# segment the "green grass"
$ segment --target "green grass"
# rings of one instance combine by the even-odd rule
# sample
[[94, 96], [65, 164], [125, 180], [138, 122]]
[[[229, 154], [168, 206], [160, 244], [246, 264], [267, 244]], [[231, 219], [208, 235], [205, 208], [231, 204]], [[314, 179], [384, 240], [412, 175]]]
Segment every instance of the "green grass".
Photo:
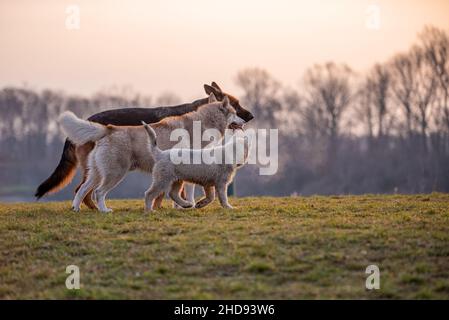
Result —
[[[230, 199], [239, 208], [230, 212], [222, 209], [215, 203], [204, 210], [173, 210], [168, 202], [164, 202], [165, 209], [151, 215], [143, 214], [143, 200], [108, 201], [114, 212], [108, 215], [86, 210], [76, 213], [69, 211], [69, 202], [14, 204], [0, 204], [0, 299], [55, 298], [71, 299], [76, 298], [102, 299], [113, 298], [153, 299], [184, 298], [261, 299], [344, 298], [380, 299], [415, 298], [449, 298], [449, 195], [443, 194], [407, 196], [379, 196], [375, 195], [334, 197], [248, 198]], [[372, 263], [378, 265], [381, 273], [381, 289], [371, 291], [365, 290], [365, 268]], [[79, 266], [81, 274], [81, 290], [69, 290], [65, 288], [66, 266], [73, 264]]]

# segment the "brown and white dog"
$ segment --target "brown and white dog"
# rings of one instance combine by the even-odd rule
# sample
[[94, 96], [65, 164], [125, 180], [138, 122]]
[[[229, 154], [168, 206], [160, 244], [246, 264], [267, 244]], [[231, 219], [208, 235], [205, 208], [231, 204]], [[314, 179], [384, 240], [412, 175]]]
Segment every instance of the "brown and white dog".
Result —
[[[108, 192], [114, 188], [124, 177], [129, 170], [140, 170], [146, 172], [151, 172], [155, 161], [148, 146], [148, 139], [147, 132], [143, 126], [122, 126], [104, 125], [80, 119], [70, 111], [62, 113], [59, 120], [63, 130], [72, 142], [80, 146], [88, 142], [96, 142], [95, 148], [89, 155], [87, 163], [87, 179], [78, 190], [73, 203], [73, 210], [79, 211], [82, 200], [95, 189], [95, 195], [100, 211], [105, 212], [111, 211], [105, 204], [105, 198]], [[230, 104], [229, 98], [225, 96], [222, 102], [218, 102], [212, 93], [207, 104], [201, 106], [195, 111], [179, 116], [169, 117], [151, 126], [157, 134], [157, 144], [162, 149], [169, 149], [178, 144], [178, 141], [171, 141], [170, 136], [174, 129], [184, 129], [193, 138], [194, 122], [199, 121], [201, 125], [201, 136], [207, 129], [216, 129], [223, 136], [227, 128], [233, 124], [240, 127], [246, 122], [238, 116], [235, 110]], [[202, 147], [206, 146], [207, 142], [203, 142]]]

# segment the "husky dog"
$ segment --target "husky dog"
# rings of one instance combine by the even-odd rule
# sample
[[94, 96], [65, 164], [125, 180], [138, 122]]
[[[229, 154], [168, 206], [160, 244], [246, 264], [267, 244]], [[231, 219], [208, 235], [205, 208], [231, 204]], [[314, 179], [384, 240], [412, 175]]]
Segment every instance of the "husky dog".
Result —
[[[89, 121], [106, 125], [110, 124], [120, 126], [140, 126], [142, 120], [148, 123], [155, 123], [169, 116], [179, 116], [196, 110], [201, 106], [208, 103], [207, 97], [192, 102], [176, 106], [149, 108], [127, 108], [108, 110], [95, 114], [88, 118]], [[36, 191], [35, 195], [38, 199], [47, 194], [56, 192], [70, 183], [76, 173], [76, 169], [79, 164], [83, 173], [83, 179], [77, 189], [77, 191], [87, 178], [87, 162], [88, 156], [95, 146], [95, 142], [89, 141], [80, 145], [76, 145], [68, 139], [66, 139], [60, 162], [50, 177], [43, 182]], [[241, 105], [238, 99], [222, 90], [215, 81], [210, 85], [204, 84], [204, 89], [207, 95], [214, 94], [218, 101], [222, 101], [224, 97], [228, 97], [232, 106], [236, 112], [238, 116], [247, 122], [253, 119], [253, 115]], [[90, 209], [96, 209], [96, 205], [91, 199], [91, 195], [89, 192], [83, 201]], [[230, 129], [235, 129], [239, 124], [231, 124]], [[191, 198], [193, 195], [193, 187], [188, 190]]]
[[[225, 208], [232, 209], [233, 207], [229, 204], [227, 196], [227, 188], [234, 178], [236, 170], [244, 164], [248, 156], [250, 144], [247, 137], [238, 137], [235, 135], [232, 140], [224, 145], [201, 149], [180, 149], [174, 148], [162, 151], [158, 146], [157, 141], [157, 135], [153, 128], [144, 122], [142, 122], [149, 136], [149, 147], [154, 158], [155, 163], [153, 167], [153, 181], [151, 187], [145, 192], [145, 210], [152, 211], [160, 206], [160, 199], [168, 192], [173, 201], [184, 208], [189, 208], [194, 206], [194, 204], [185, 200], [180, 197], [180, 192], [184, 181], [202, 185], [206, 196], [196, 204], [195, 208], [201, 208], [211, 203], [214, 199], [216, 190], [221, 205]], [[203, 159], [208, 156], [208, 163], [179, 163], [172, 161], [172, 155], [181, 153], [187, 151], [188, 159]]]
[[[151, 172], [155, 161], [148, 146], [148, 139], [146, 129], [142, 126], [122, 126], [104, 125], [80, 119], [70, 112], [65, 112], [59, 117], [62, 128], [72, 142], [78, 145], [82, 145], [88, 141], [96, 141], [96, 146], [89, 155], [87, 179], [81, 186], [77, 192], [73, 202], [73, 211], [79, 211], [81, 202], [90, 191], [96, 190], [95, 195], [100, 211], [105, 212], [113, 211], [105, 206], [105, 198], [108, 192], [114, 188], [124, 177], [129, 170], [140, 170], [146, 172]], [[236, 123], [242, 126], [245, 121], [236, 115], [236, 111], [231, 106], [227, 97], [221, 102], [217, 102], [215, 97], [212, 93], [209, 98], [209, 103], [200, 107], [195, 111], [181, 116], [169, 117], [150, 126], [156, 131], [158, 138], [157, 142], [161, 149], [170, 149], [178, 142], [169, 140], [172, 130], [180, 128], [187, 130], [192, 138], [193, 135], [193, 121], [200, 121], [202, 133], [207, 129], [213, 128], [218, 130], [223, 137], [226, 128], [232, 123]]]

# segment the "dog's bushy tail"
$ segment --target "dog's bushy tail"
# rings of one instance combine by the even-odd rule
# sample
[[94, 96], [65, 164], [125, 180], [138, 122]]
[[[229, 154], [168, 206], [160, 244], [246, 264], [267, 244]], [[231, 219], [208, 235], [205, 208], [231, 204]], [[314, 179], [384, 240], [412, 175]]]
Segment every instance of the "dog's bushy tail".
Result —
[[56, 192], [64, 187], [71, 182], [76, 173], [77, 161], [75, 150], [75, 146], [70, 140], [66, 139], [62, 155], [60, 161], [58, 165], [52, 174], [45, 181], [40, 184], [35, 193], [35, 197], [38, 199], [47, 194]]
[[71, 141], [77, 145], [81, 145], [86, 143], [90, 141], [94, 142], [102, 138], [107, 135], [110, 131], [110, 127], [78, 118], [75, 114], [69, 111], [66, 111], [60, 115], [59, 120], [63, 130]]
[[156, 133], [152, 127], [148, 124], [143, 121], [141, 122], [148, 134], [150, 143], [149, 144], [152, 151], [153, 152], [156, 154], [160, 153], [161, 150], [158, 148], [157, 143], [157, 137]]

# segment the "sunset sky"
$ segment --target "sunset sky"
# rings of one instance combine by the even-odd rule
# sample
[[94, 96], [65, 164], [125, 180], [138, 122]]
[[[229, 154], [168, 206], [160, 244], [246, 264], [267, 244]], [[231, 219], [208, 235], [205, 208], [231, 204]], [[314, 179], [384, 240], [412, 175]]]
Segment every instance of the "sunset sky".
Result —
[[[186, 101], [203, 95], [202, 84], [214, 80], [229, 91], [239, 93], [234, 81], [237, 71], [247, 67], [263, 67], [283, 83], [296, 88], [305, 69], [315, 63], [322, 63], [330, 60], [347, 63], [357, 71], [363, 72], [376, 62], [382, 62], [398, 51], [405, 50], [416, 40], [416, 35], [427, 23], [449, 30], [449, 0], [338, 0], [328, 1], [271, 0], [229, 0], [225, 1], [185, 0], [152, 1], [138, 0], [119, 1], [105, 0], [16, 0], [12, 1], [1, 0], [0, 5], [0, 86], [24, 84], [38, 90], [45, 88], [61, 89], [69, 93], [88, 95], [106, 87], [127, 85], [144, 94], [156, 96], [166, 91], [174, 91]], [[66, 27], [68, 5], [78, 5], [80, 9], [80, 29], [71, 30]], [[373, 3], [380, 11], [379, 29], [367, 28], [371, 10]]]

